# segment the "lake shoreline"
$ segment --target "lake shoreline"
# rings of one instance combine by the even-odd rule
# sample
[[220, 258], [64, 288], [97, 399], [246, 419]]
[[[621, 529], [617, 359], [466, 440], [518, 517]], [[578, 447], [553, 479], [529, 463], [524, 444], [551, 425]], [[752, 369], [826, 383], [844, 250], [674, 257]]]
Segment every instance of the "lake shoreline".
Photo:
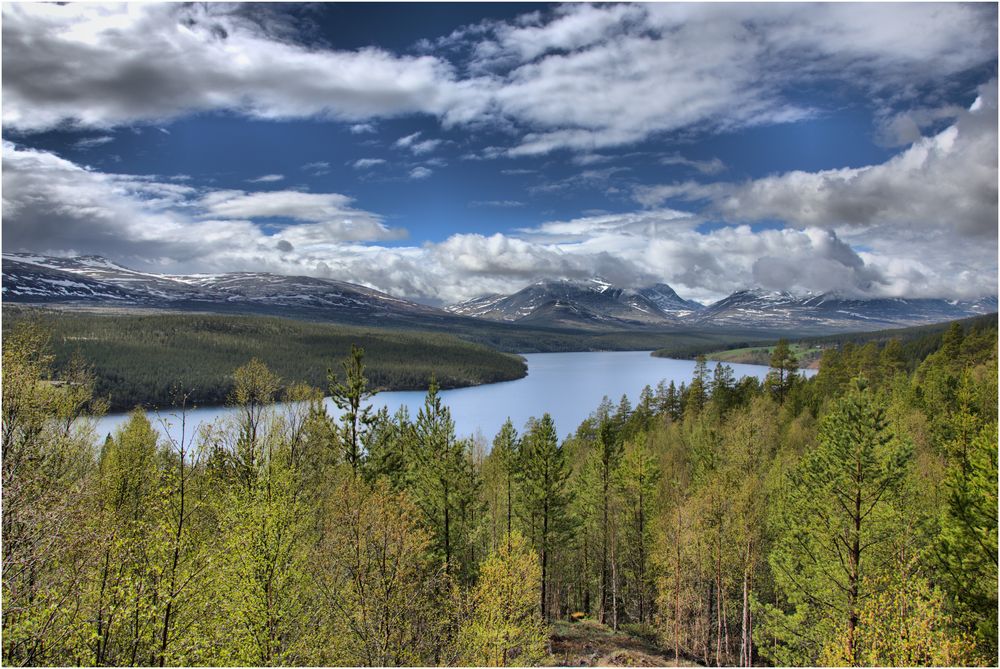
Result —
[[[451, 411], [457, 438], [474, 437], [479, 433], [488, 444], [508, 417], [520, 432], [529, 418], [549, 413], [555, 422], [560, 438], [568, 436], [598, 407], [605, 396], [616, 404], [624, 394], [635, 407], [643, 387], [647, 385], [655, 391], [658, 383], [690, 383], [695, 361], [652, 357], [649, 350], [638, 351], [538, 353], [524, 355], [529, 372], [519, 379], [441, 391], [441, 400]], [[426, 390], [380, 392], [370, 402], [373, 412], [385, 407], [391, 414], [404, 406], [413, 418], [424, 404]], [[189, 426], [212, 422], [235, 412], [233, 407], [209, 407], [199, 405], [186, 411]], [[110, 413], [94, 421], [101, 439], [128, 418], [126, 413]], [[737, 379], [748, 375], [764, 380], [769, 370], [766, 366], [731, 364]], [[323, 402], [329, 414], [336, 419], [340, 413], [327, 397]], [[165, 417], [180, 414], [177, 408], [159, 409], [159, 415]]]

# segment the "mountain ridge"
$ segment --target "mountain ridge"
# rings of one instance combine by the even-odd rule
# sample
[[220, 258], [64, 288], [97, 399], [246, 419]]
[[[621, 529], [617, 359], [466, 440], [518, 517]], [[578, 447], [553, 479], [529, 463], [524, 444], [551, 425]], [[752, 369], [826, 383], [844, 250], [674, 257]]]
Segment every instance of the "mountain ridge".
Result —
[[488, 294], [438, 309], [345, 281], [261, 272], [166, 274], [134, 270], [99, 256], [53, 257], [29, 253], [4, 253], [2, 295], [8, 302], [163, 308], [227, 312], [249, 312], [361, 323], [446, 324], [456, 319], [492, 321], [506, 324], [587, 331], [695, 328], [699, 329], [784, 330], [802, 332], [839, 332], [927, 324], [997, 311], [997, 296], [986, 296], [973, 301], [923, 298], [857, 298], [831, 292], [796, 294], [759, 288], [745, 288], [707, 306], [680, 297], [673, 288], [663, 282], [640, 288], [622, 288], [598, 276], [583, 280], [538, 281], [510, 295]]

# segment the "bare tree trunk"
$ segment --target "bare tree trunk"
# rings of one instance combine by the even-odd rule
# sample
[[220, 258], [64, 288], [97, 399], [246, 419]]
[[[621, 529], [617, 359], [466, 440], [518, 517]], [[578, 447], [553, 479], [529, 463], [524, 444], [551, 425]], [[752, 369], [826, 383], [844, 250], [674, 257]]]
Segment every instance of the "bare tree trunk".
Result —
[[722, 602], [723, 597], [722, 586], [722, 573], [721, 560], [722, 556], [721, 537], [721, 520], [717, 537], [717, 547], [715, 583], [716, 591], [716, 662], [717, 666], [722, 666], [723, 619]]
[[591, 607], [589, 583], [589, 572], [588, 557], [589, 549], [588, 532], [584, 523], [583, 550], [583, 605], [584, 613], [589, 615], [591, 611]]
[[677, 512], [677, 533], [675, 539], [675, 593], [674, 638], [675, 666], [679, 666], [680, 616], [680, 573], [681, 551], [681, 509], [678, 503]]
[[743, 580], [743, 590], [741, 624], [741, 641], [740, 666], [748, 667], [752, 665], [752, 636], [750, 602], [752, 563], [752, 543], [749, 539], [746, 547]]
[[614, 536], [612, 536], [611, 549], [612, 593], [613, 628], [616, 632], [618, 628], [618, 605], [617, 582], [616, 555], [615, 546], [616, 542]]

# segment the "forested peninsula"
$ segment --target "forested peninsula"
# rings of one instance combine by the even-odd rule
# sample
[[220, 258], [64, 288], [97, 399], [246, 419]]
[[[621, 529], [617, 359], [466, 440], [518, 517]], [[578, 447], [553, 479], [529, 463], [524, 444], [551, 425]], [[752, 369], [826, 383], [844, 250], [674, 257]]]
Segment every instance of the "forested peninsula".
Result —
[[301, 321], [275, 317], [199, 314], [100, 313], [58, 312], [30, 309], [4, 308], [4, 334], [23, 321], [37, 321], [48, 331], [55, 371], [67, 373], [80, 363], [87, 366], [93, 379], [94, 396], [104, 398], [110, 411], [127, 411], [139, 406], [153, 409], [170, 407], [186, 392], [188, 405], [224, 405], [234, 389], [233, 370], [254, 356], [263, 361], [288, 385], [296, 383], [325, 388], [329, 370], [357, 344], [370, 353], [366, 376], [374, 390], [425, 390], [433, 375], [441, 388], [455, 388], [520, 379], [528, 373], [523, 358], [446, 334], [383, 328], [370, 328]]
[[[735, 379], [729, 367], [700, 359], [690, 383], [644, 389], [637, 403], [606, 400], [562, 443], [544, 407], [525, 425], [506, 424], [489, 442], [456, 438], [450, 413], [433, 385], [416, 416], [368, 409], [377, 354], [355, 348], [322, 389], [286, 383], [259, 358], [242, 362], [232, 373], [237, 418], [177, 441], [161, 440], [141, 410], [100, 445], [81, 416], [95, 409], [95, 378], [85, 359], [55, 379], [47, 332], [23, 323], [6, 334], [3, 351], [3, 661], [12, 665], [526, 665], [567, 663], [550, 642], [554, 628], [595, 624], [652, 640], [671, 661], [712, 665], [995, 665], [997, 661], [997, 329], [996, 319], [952, 325], [929, 351], [894, 340], [828, 348], [814, 377], [805, 380], [784, 341], [775, 348], [767, 380]], [[329, 391], [344, 415], [333, 421], [320, 400]], [[279, 410], [269, 404], [283, 396], [303, 401]]]

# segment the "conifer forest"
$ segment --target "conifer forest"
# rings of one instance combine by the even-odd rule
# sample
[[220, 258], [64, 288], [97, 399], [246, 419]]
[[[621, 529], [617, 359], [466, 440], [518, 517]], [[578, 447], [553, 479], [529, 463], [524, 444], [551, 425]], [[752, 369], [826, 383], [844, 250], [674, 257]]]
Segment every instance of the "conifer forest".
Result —
[[[606, 399], [563, 441], [543, 407], [526, 425], [508, 424], [488, 439], [458, 439], [448, 407], [433, 382], [418, 413], [373, 411], [366, 368], [374, 362], [360, 348], [336, 362], [323, 389], [285, 381], [256, 358], [235, 369], [229, 401], [239, 416], [171, 440], [160, 436], [141, 409], [106, 439], [84, 418], [103, 409], [85, 358], [55, 373], [48, 332], [26, 321], [6, 334], [3, 349], [3, 558], [2, 657], [6, 665], [366, 665], [562, 665], [552, 650], [553, 628], [580, 619], [653, 641], [673, 663], [713, 666], [810, 665], [995, 665], [997, 661], [997, 323], [995, 317], [953, 326], [927, 346], [892, 340], [828, 347], [815, 377], [805, 379], [788, 344], [774, 347], [767, 379], [736, 379], [730, 367], [700, 358], [690, 382], [643, 389], [639, 401]], [[334, 420], [323, 407], [322, 396], [331, 395], [343, 416]]]

